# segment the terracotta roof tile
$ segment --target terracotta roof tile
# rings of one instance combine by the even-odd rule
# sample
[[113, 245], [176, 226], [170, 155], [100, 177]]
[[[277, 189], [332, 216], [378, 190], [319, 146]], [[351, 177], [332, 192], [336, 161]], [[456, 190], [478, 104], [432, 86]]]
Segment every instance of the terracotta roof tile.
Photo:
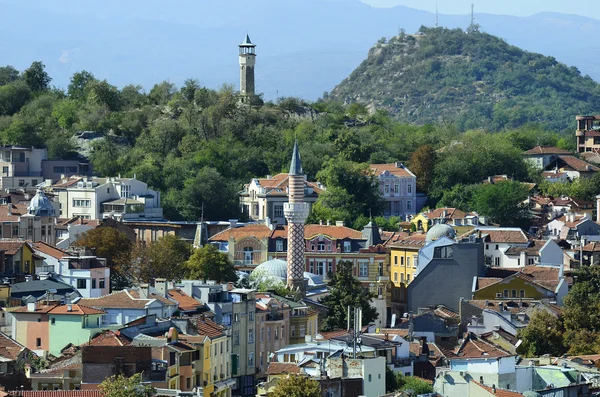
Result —
[[574, 171], [585, 172], [596, 172], [600, 170], [599, 168], [585, 161], [569, 155], [561, 155], [555, 161], [548, 165], [547, 169], [552, 166], [557, 162], [561, 162], [567, 167], [573, 169]]
[[404, 167], [399, 167], [394, 163], [389, 163], [387, 164], [370, 164], [369, 166], [372, 172], [377, 176], [387, 171], [397, 177], [414, 177], [414, 175], [408, 168]]
[[[155, 299], [167, 306], [173, 306], [177, 304], [176, 302], [169, 299], [157, 293], [151, 292], [148, 298], [149, 299]], [[131, 296], [136, 299], [140, 299], [141, 298], [140, 291], [137, 289], [129, 289], [128, 291]]]
[[[17, 222], [21, 215], [27, 214], [27, 205], [23, 203], [0, 205], [0, 221], [5, 222]], [[10, 205], [11, 210], [11, 214], [9, 216], [8, 210]]]
[[524, 247], [512, 246], [504, 253], [507, 255], [519, 255], [523, 252], [529, 255], [534, 256], [539, 255], [540, 249], [548, 242], [544, 240], [532, 240], [528, 247]]
[[123, 290], [124, 291], [119, 291], [97, 298], [83, 298], [78, 301], [78, 304], [90, 307], [105, 309], [106, 308], [142, 309], [144, 309], [151, 300], [149, 299], [135, 299], [127, 291]]
[[471, 358], [492, 357], [496, 358], [505, 357], [511, 356], [511, 354], [504, 351], [484, 341], [468, 337], [468, 339], [460, 346], [458, 350], [455, 354], [455, 358], [464, 358], [466, 359]]
[[86, 345], [89, 346], [125, 346], [130, 344], [131, 342], [129, 339], [118, 331], [107, 330], [93, 337]]
[[11, 360], [16, 360], [21, 352], [25, 349], [25, 347], [9, 337], [9, 336], [1, 332], [0, 333], [0, 358], [3, 358]]
[[203, 304], [195, 299], [187, 295], [186, 293], [179, 289], [172, 289], [168, 291], [169, 297], [179, 303], [179, 309], [183, 311], [194, 311], [203, 306]]
[[69, 256], [69, 254], [65, 251], [44, 242], [36, 242], [31, 245], [35, 250], [43, 253], [57, 259], [61, 259], [65, 256]]
[[322, 332], [318, 333], [325, 339], [328, 340], [342, 336], [348, 335], [350, 333], [346, 330], [337, 330], [339, 331]]
[[[345, 226], [327, 225], [307, 224], [305, 227], [305, 239], [311, 239], [318, 235], [324, 235], [332, 238], [333, 239], [363, 239], [362, 232], [355, 230]], [[273, 233], [272, 238], [282, 238], [287, 239], [287, 226], [278, 226]]]
[[418, 248], [424, 247], [426, 238], [426, 234], [422, 233], [413, 233], [407, 236], [402, 239], [398, 238], [397, 240], [390, 240], [387, 244], [387, 246], [392, 247], [401, 248], [399, 247]]
[[493, 284], [494, 284], [502, 280], [503, 280], [503, 278], [495, 277], [478, 277], [477, 280], [477, 289], [481, 289]]
[[[49, 314], [72, 315], [86, 315], [101, 314], [105, 314], [106, 312], [96, 309], [77, 304], [72, 304], [70, 305], [66, 304], [64, 305], [57, 306], [48, 312]], [[71, 306], [71, 310], [69, 310], [69, 306]]]
[[572, 153], [570, 151], [551, 146], [541, 146], [537, 146], [524, 152], [523, 154], [528, 155], [542, 155], [546, 154], [567, 155]]
[[247, 237], [254, 237], [260, 239], [264, 238], [268, 238], [272, 234], [272, 230], [267, 226], [263, 224], [258, 224], [254, 225], [248, 225], [240, 227], [229, 228], [220, 232], [209, 238], [210, 241], [227, 241], [231, 238], [236, 240], [241, 239]]
[[507, 228], [479, 227], [481, 228], [476, 228], [468, 232], [464, 236], [475, 234], [481, 231], [482, 236], [488, 236], [491, 243], [526, 243], [529, 241], [526, 235], [522, 229], [516, 228]]
[[45, 314], [49, 312], [57, 306], [58, 305], [36, 305], [36, 307], [35, 311], [29, 311], [27, 306], [23, 306], [18, 308], [18, 309], [11, 310], [11, 313], [28, 313], [41, 314]]
[[[443, 217], [445, 219], [464, 219], [467, 215], [466, 213], [458, 209], [454, 208], [439, 208], [423, 213], [428, 219], [438, 219]], [[445, 210], [445, 216], [443, 215]]]
[[217, 338], [221, 337], [224, 333], [225, 327], [211, 320], [204, 317], [199, 317], [196, 319], [197, 323], [197, 328], [199, 335], [203, 335], [207, 336], [211, 339]]
[[266, 372], [266, 374], [270, 375], [283, 374], [299, 374], [302, 372], [300, 367], [294, 363], [290, 363], [270, 362]]
[[524, 394], [514, 391], [512, 391], [498, 388], [494, 388], [482, 384], [473, 380], [470, 381], [475, 384], [481, 388], [485, 390], [491, 394], [498, 397], [522, 397], [523, 395]]
[[28, 244], [24, 241], [19, 241], [15, 240], [13, 241], [0, 241], [0, 251], [5, 251], [6, 256], [7, 255], [14, 255], [22, 248], [24, 244]]

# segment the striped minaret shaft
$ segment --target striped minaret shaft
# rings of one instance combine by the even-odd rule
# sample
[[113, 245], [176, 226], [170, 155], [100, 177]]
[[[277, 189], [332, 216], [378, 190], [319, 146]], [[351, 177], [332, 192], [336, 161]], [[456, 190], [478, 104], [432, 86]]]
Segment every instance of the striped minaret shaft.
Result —
[[287, 278], [287, 284], [291, 289], [300, 291], [303, 298], [306, 292], [306, 286], [304, 278], [305, 262], [304, 256], [305, 250], [304, 225], [309, 213], [309, 204], [304, 202], [304, 181], [305, 177], [303, 173], [297, 141], [295, 141], [289, 175], [289, 188], [288, 192], [289, 198], [288, 203], [284, 203], [284, 214], [288, 224]]

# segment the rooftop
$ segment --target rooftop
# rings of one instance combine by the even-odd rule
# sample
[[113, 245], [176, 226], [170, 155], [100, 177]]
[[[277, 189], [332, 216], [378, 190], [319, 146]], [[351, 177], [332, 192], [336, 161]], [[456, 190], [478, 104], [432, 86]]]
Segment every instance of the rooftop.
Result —
[[153, 301], [153, 299], [147, 299], [135, 298], [131, 296], [128, 291], [122, 290], [97, 298], [83, 298], [78, 301], [78, 304], [90, 307], [99, 308], [112, 308], [135, 309], [144, 309], [147, 305]]
[[539, 146], [539, 145], [525, 152], [522, 154], [527, 155], [543, 155], [550, 154], [563, 155], [567, 155], [571, 154], [571, 152], [567, 150], [562, 149], [552, 146]]
[[378, 176], [386, 172], [393, 175], [397, 177], [416, 177], [410, 170], [400, 163], [388, 163], [386, 164], [370, 164], [370, 168], [373, 173]]
[[24, 346], [12, 339], [7, 335], [1, 332], [0, 333], [0, 361], [3, 361], [3, 359], [11, 360], [12, 361], [17, 360], [22, 351], [26, 348]]

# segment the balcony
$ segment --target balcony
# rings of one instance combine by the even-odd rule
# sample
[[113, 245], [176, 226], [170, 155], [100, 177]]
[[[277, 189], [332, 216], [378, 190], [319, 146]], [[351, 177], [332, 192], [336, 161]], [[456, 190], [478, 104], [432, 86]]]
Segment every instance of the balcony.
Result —
[[284, 318], [283, 314], [279, 313], [275, 314], [267, 314], [266, 319], [266, 321], [280, 321], [284, 319]]

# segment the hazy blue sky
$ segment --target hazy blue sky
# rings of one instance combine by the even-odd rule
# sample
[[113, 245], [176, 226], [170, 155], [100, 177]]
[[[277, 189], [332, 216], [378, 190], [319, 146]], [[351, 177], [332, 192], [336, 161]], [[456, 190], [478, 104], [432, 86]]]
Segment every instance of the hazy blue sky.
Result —
[[[481, 1], [471, 0], [438, 0], [438, 8], [440, 13], [451, 14], [465, 14], [470, 13], [470, 7], [471, 3], [475, 3], [475, 13], [480, 12], [496, 14], [501, 14], [525, 16], [541, 12], [558, 12], [570, 14], [575, 14], [588, 16], [593, 18], [600, 19], [600, 9], [598, 6], [598, 0], [485, 0]], [[402, 5], [418, 9], [430, 11], [435, 11], [436, 5], [436, 0], [361, 0], [364, 2], [376, 6], [389, 6]]]

